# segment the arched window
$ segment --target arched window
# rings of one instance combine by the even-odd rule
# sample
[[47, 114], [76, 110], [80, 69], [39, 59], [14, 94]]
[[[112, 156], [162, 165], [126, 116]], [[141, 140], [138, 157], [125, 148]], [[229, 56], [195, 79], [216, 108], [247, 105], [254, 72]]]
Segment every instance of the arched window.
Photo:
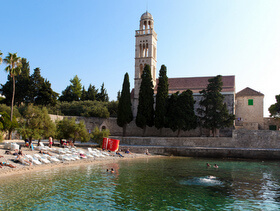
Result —
[[139, 78], [141, 78], [143, 71], [143, 64], [140, 64], [140, 74]]
[[139, 55], [137, 56], [142, 57], [142, 53], [143, 55], [142, 50], [142, 44], [140, 44], [139, 49], [140, 47]]
[[149, 56], [149, 52], [148, 43], [146, 43], [146, 50], [145, 54], [146, 56], [144, 57], [148, 57]]

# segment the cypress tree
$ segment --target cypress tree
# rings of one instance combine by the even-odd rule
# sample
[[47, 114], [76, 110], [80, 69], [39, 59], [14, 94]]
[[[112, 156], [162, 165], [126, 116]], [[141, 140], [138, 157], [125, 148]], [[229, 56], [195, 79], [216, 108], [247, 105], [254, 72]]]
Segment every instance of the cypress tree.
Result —
[[164, 65], [162, 65], [159, 74], [159, 81], [157, 89], [156, 101], [155, 112], [155, 126], [156, 128], [161, 130], [164, 126], [165, 122], [166, 108], [166, 103], [168, 96], [168, 78], [166, 74], [166, 66]]
[[165, 127], [168, 128], [170, 128], [174, 133], [177, 129], [177, 116], [176, 107], [178, 99], [179, 93], [180, 92], [176, 92], [169, 97], [167, 101], [166, 114], [166, 122]]
[[131, 122], [133, 120], [133, 116], [131, 106], [132, 106], [131, 102], [130, 93], [130, 89], [129, 76], [127, 72], [124, 77], [124, 78], [121, 95], [119, 101], [117, 115], [117, 124], [121, 127], [123, 128], [123, 136], [126, 136], [126, 130], [127, 124]]
[[178, 129], [178, 136], [180, 136], [181, 130], [185, 130], [184, 131], [188, 130], [195, 129], [197, 125], [197, 118], [194, 111], [194, 104], [195, 102], [193, 98], [193, 94], [191, 90], [187, 90], [179, 94], [179, 92], [176, 93], [171, 96], [168, 101], [168, 115], [167, 113], [168, 124], [169, 128], [174, 132]]
[[146, 126], [152, 127], [154, 124], [154, 93], [152, 80], [151, 73], [151, 69], [149, 65], [145, 65], [143, 72], [141, 76], [142, 81], [141, 82], [139, 94], [139, 99], [137, 112], [136, 121], [136, 125], [141, 128], [143, 129], [143, 134], [145, 134], [146, 128]]
[[221, 75], [216, 76], [216, 77], [209, 79], [209, 83], [206, 90], [205, 89], [199, 92], [202, 94], [203, 98], [199, 103], [201, 107], [197, 109], [198, 113], [201, 115], [200, 118], [202, 126], [211, 130], [213, 135], [215, 136], [216, 134], [216, 129], [219, 129], [223, 127], [228, 127], [233, 125], [234, 118], [235, 118], [233, 114], [230, 114], [225, 103], [223, 102], [224, 98], [224, 97], [221, 93], [223, 84]]

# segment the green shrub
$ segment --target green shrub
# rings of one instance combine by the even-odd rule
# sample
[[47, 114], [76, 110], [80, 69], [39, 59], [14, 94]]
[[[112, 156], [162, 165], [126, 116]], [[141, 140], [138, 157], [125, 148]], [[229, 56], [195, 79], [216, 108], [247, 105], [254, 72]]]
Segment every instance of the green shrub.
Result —
[[0, 131], [0, 144], [4, 139], [4, 132], [2, 131]]
[[107, 129], [105, 129], [101, 131], [97, 128], [99, 127], [95, 127], [93, 132], [91, 133], [93, 140], [101, 146], [102, 144], [103, 138], [106, 137], [108, 138], [110, 134], [110, 131]]

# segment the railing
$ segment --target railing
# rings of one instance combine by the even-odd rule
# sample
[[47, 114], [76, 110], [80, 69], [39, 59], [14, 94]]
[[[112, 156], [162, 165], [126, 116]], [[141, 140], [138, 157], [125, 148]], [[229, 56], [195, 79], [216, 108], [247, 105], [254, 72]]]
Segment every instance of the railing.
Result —
[[136, 30], [136, 36], [141, 35], [147, 35], [151, 34], [155, 36], [157, 36], [157, 35], [153, 29], [147, 29], [143, 30]]

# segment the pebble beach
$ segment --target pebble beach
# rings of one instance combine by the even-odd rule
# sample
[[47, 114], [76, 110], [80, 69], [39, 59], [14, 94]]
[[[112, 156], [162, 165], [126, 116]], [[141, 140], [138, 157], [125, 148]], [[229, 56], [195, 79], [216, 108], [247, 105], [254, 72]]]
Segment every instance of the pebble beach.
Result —
[[[110, 153], [110, 156], [100, 157], [95, 157], [91, 158], [89, 157], [82, 159], [68, 161], [64, 160], [60, 160], [59, 162], [52, 162], [44, 164], [37, 165], [33, 162], [31, 165], [25, 164], [18, 162], [17, 163], [13, 161], [17, 156], [10, 154], [4, 154], [8, 149], [4, 148], [3, 142], [0, 146], [0, 162], [6, 162], [11, 164], [16, 167], [12, 168], [8, 166], [3, 166], [0, 169], [0, 177], [6, 177], [14, 175], [19, 174], [25, 173], [33, 171], [38, 171], [53, 168], [67, 167], [79, 165], [85, 165], [95, 163], [99, 163], [116, 162], [119, 160], [127, 159], [144, 158], [151, 157], [154, 155], [149, 155], [136, 153], [132, 152], [129, 154], [122, 152], [123, 157], [118, 156], [113, 152]], [[24, 155], [31, 155], [32, 157], [36, 154], [40, 154], [38, 149], [31, 150], [30, 148], [26, 147], [21, 147], [21, 150]], [[58, 149], [63, 149], [54, 145], [49, 153], [54, 156], [59, 156]], [[88, 153], [88, 147], [75, 147], [76, 150], [81, 150]], [[18, 144], [24, 144], [24, 141], [17, 141]], [[101, 148], [95, 148], [95, 150], [101, 151]], [[15, 153], [15, 151], [8, 150], [12, 153]], [[34, 145], [37, 146], [36, 142]]]

